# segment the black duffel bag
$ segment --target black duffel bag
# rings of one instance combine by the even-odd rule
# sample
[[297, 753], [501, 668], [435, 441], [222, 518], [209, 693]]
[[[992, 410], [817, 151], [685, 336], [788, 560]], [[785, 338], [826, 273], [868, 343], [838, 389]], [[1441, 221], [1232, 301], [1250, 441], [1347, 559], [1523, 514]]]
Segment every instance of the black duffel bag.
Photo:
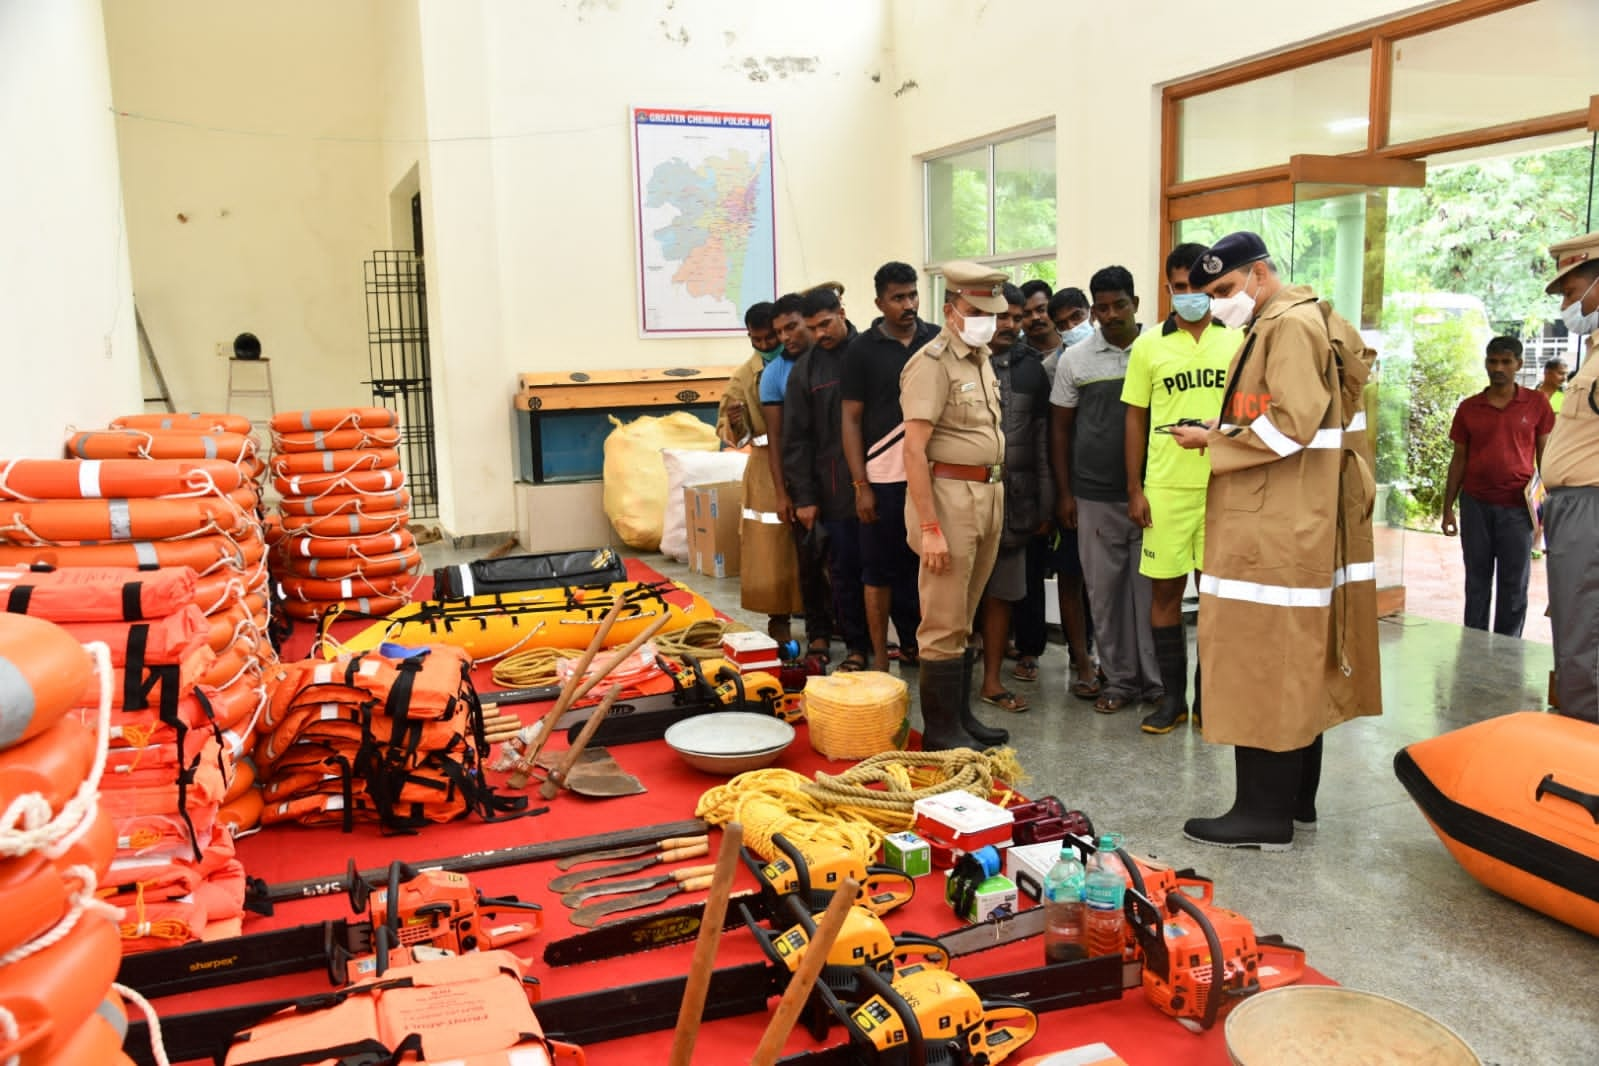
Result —
[[435, 569], [433, 598], [448, 599], [566, 586], [609, 584], [627, 580], [625, 566], [621, 557], [609, 547], [577, 551], [515, 556], [484, 560]]

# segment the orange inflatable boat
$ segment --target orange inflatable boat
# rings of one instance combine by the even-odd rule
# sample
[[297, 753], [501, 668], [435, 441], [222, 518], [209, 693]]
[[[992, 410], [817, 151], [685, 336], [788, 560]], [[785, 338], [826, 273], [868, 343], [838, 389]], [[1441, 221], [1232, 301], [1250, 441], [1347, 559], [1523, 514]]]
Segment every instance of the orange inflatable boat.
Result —
[[1521, 712], [1481, 722], [1402, 749], [1394, 758], [1395, 773], [1455, 859], [1486, 887], [1566, 923], [1599, 937], [1599, 725], [1553, 714]]

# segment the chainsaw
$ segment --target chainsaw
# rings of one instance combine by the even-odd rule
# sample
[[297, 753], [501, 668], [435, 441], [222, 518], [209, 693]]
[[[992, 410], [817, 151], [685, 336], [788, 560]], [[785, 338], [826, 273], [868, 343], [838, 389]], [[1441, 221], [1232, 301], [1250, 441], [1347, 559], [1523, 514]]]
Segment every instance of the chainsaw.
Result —
[[[1249, 920], [1236, 912], [1193, 899], [1181, 891], [1168, 892], [1159, 907], [1145, 894], [1129, 889], [1125, 897], [1126, 922], [1137, 938], [1143, 957], [1142, 983], [1146, 997], [1154, 1006], [1194, 1032], [1208, 1030], [1239, 1001], [1258, 992], [1298, 981], [1303, 975], [1306, 961], [1303, 949], [1284, 943], [1278, 936], [1257, 937]], [[1267, 953], [1282, 957], [1282, 965], [1266, 963]]]
[[[336, 986], [369, 974], [378, 955], [403, 948], [409, 959], [422, 947], [455, 954], [517, 942], [535, 936], [541, 928], [540, 906], [511, 898], [484, 898], [464, 875], [436, 869], [417, 870], [401, 862], [390, 863], [387, 888], [374, 890], [350, 861], [343, 883], [357, 920], [340, 919], [186, 945], [124, 957], [117, 980], [150, 998], [322, 967]], [[529, 917], [485, 926], [483, 919], [507, 910], [528, 911]]]
[[[746, 848], [740, 853], [744, 863], [755, 875], [759, 891], [734, 897], [757, 920], [787, 927], [797, 921], [796, 914], [824, 910], [833, 895], [833, 887], [852, 877], [860, 884], [858, 904], [880, 915], [908, 902], [914, 894], [914, 879], [894, 868], [864, 862], [860, 856], [841, 844], [811, 842], [802, 850], [779, 833], [771, 838], [781, 855], [765, 863]], [[695, 940], [706, 905], [701, 902], [607, 923], [589, 931], [546, 944], [543, 960], [551, 966], [572, 965]], [[639, 895], [638, 906], [666, 899], [672, 888]], [[730, 907], [724, 928], [734, 928], [743, 921], [737, 909]], [[782, 901], [791, 896], [799, 906], [798, 913]]]
[[[665, 660], [658, 660], [672, 681], [672, 691], [617, 700], [590, 738], [590, 743], [603, 747], [661, 739], [671, 724], [702, 713], [729, 710], [778, 715], [785, 697], [780, 682], [771, 675], [760, 671], [742, 675], [724, 659], [707, 660], [714, 670], [708, 675], [706, 665], [691, 657], [685, 667], [673, 667]], [[575, 741], [582, 727], [597, 710], [598, 703], [571, 708], [558, 719], [553, 728], [566, 730], [569, 742]]]

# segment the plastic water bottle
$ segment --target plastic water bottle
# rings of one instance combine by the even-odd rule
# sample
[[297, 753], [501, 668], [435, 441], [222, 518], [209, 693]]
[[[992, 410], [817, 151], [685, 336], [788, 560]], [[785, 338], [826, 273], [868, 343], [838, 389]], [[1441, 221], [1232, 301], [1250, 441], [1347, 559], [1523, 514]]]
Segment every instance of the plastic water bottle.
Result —
[[1123, 903], [1126, 886], [1126, 874], [1115, 852], [1118, 842], [1114, 836], [1108, 834], [1100, 838], [1098, 850], [1088, 861], [1085, 879], [1085, 925], [1087, 949], [1090, 956], [1122, 955], [1125, 947], [1126, 927]]
[[1084, 920], [1084, 899], [1086, 869], [1070, 845], [1062, 848], [1059, 858], [1046, 875], [1043, 888], [1046, 927], [1044, 941], [1046, 963], [1052, 963], [1079, 960], [1087, 957]]

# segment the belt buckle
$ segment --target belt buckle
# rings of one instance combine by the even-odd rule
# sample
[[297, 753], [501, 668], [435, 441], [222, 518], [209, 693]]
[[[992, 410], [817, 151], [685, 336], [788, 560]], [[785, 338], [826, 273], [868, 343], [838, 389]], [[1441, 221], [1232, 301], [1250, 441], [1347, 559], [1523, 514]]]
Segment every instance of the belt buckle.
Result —
[[1002, 463], [998, 464], [992, 464], [987, 466], [987, 483], [993, 484], [1001, 482], [1003, 479], [1004, 468]]

